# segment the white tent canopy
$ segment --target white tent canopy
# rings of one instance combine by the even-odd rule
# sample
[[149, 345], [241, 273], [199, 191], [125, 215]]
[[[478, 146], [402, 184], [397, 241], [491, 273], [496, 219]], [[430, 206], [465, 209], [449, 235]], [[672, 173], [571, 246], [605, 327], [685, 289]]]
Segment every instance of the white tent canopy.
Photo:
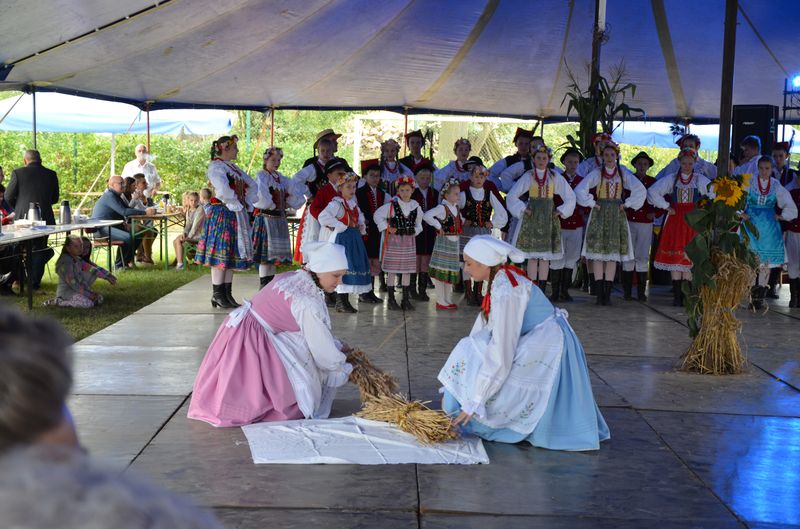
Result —
[[[197, 106], [240, 108], [362, 108], [546, 118], [553, 121], [567, 118], [561, 103], [568, 80], [563, 64], [569, 64], [585, 86], [586, 66], [590, 59], [595, 0], [303, 0], [185, 0], [109, 2], [105, 0], [6, 0], [0, 29], [0, 86], [8, 89], [26, 86], [125, 101], [153, 108]], [[718, 121], [725, 1], [607, 0], [608, 41], [602, 46], [602, 71], [624, 59], [629, 80], [637, 85], [635, 105], [644, 108], [652, 120], [691, 119], [694, 123]], [[800, 14], [796, 0], [740, 0], [734, 104], [781, 104], [784, 79], [800, 71], [796, 35]]]
[[[36, 127], [38, 131], [53, 132], [122, 133], [142, 134], [147, 132], [147, 119], [144, 112], [132, 105], [55, 93], [43, 93], [36, 96]], [[224, 134], [231, 130], [236, 115], [228, 111], [207, 109], [193, 110], [167, 109], [150, 112], [150, 132], [154, 134], [176, 134], [181, 133], [201, 135]], [[33, 131], [33, 97], [28, 95], [0, 100], [0, 131]]]

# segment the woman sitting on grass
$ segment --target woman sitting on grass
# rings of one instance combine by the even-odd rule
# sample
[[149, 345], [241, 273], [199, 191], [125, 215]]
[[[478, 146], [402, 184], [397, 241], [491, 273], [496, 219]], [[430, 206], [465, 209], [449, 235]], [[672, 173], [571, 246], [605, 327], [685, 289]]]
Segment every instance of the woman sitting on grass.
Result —
[[82, 308], [90, 308], [100, 305], [103, 300], [102, 295], [91, 290], [92, 285], [98, 277], [106, 280], [113, 285], [118, 281], [114, 275], [84, 259], [84, 242], [80, 237], [69, 235], [66, 239], [61, 255], [56, 263], [56, 270], [58, 277], [57, 297], [44, 303], [48, 306], [56, 306]]

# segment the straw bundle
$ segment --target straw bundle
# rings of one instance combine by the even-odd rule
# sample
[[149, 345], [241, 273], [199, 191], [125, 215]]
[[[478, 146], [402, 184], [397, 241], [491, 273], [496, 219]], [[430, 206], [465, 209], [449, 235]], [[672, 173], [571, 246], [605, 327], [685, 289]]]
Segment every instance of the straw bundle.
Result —
[[749, 292], [754, 280], [755, 273], [752, 268], [731, 254], [714, 251], [712, 259], [717, 271], [714, 276], [714, 288], [703, 286], [700, 291], [700, 299], [702, 303], [702, 318], [699, 332], [682, 358], [682, 370], [714, 375], [735, 374], [742, 372], [746, 359], [741, 349], [737, 335], [742, 324], [735, 318], [734, 311]]
[[365, 402], [361, 412], [356, 415], [367, 419], [397, 424], [400, 429], [414, 436], [423, 444], [430, 444], [444, 442], [458, 438], [458, 434], [452, 427], [452, 420], [441, 411], [430, 409], [425, 405], [429, 402], [413, 401], [409, 402], [403, 394], [377, 396]]
[[458, 438], [458, 434], [453, 428], [451, 418], [441, 411], [431, 409], [426, 406], [427, 402], [411, 401], [404, 395], [397, 393], [399, 385], [396, 379], [374, 366], [363, 351], [354, 350], [347, 354], [347, 361], [354, 367], [349, 380], [358, 386], [363, 408], [357, 415], [367, 419], [397, 424], [400, 429], [414, 436], [424, 444], [438, 443]]

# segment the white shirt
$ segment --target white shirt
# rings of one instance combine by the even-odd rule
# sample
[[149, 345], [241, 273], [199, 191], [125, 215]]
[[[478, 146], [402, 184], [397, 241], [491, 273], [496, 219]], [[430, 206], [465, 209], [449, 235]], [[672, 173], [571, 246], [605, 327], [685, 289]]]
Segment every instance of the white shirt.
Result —
[[285, 191], [287, 194], [285, 207], [296, 209], [300, 208], [305, 202], [305, 198], [302, 193], [298, 194], [293, 193], [294, 190], [288, 178], [278, 172], [271, 174], [262, 169], [257, 173], [256, 177], [258, 188], [258, 199], [253, 205], [254, 208], [265, 210], [274, 210], [278, 206], [273, 202], [272, 193], [273, 189]]
[[[208, 168], [207, 177], [214, 188], [214, 196], [223, 203], [231, 211], [238, 212], [251, 206], [259, 199], [258, 185], [255, 181], [233, 162], [225, 162], [221, 160], [212, 160]], [[237, 173], [248, 183], [245, 196], [245, 203], [241, 203], [235, 192], [230, 186], [228, 174], [234, 174]]]
[[439, 205], [427, 211], [424, 215], [424, 221], [438, 230], [442, 229], [441, 221], [442, 221], [446, 218], [448, 209], [452, 217], [460, 218], [463, 222], [463, 217], [461, 217], [458, 207], [445, 200], [443, 200]]
[[407, 167], [398, 161], [384, 161], [381, 177], [387, 184], [392, 184], [400, 176], [414, 176], [412, 171]]
[[422, 224], [423, 212], [416, 200], [411, 199], [407, 202], [403, 202], [398, 197], [387, 202], [376, 210], [372, 218], [380, 231], [385, 231], [389, 226], [389, 222], [390, 218], [389, 214], [391, 208], [399, 206], [404, 216], [408, 217], [412, 211], [417, 210], [415, 226], [415, 236], [422, 232]]
[[[636, 210], [640, 209], [643, 205], [648, 196], [647, 189], [636, 177], [636, 176], [624, 167], [619, 167], [619, 171], [611, 180], [611, 182], [618, 183], [622, 183], [624, 189], [630, 190], [630, 196], [624, 202], [624, 207]], [[585, 207], [594, 208], [596, 201], [589, 191], [593, 188], [597, 187], [603, 177], [600, 168], [588, 174], [574, 190], [578, 204]]]
[[[318, 158], [314, 163], [299, 170], [291, 179], [292, 194], [299, 195], [303, 195], [308, 198], [312, 198], [308, 187], [308, 183], [313, 182], [317, 177], [315, 165], [319, 165], [322, 160]], [[324, 166], [326, 162], [320, 165]]]
[[[647, 189], [647, 196], [649, 203], [660, 209], [668, 209], [671, 205], [665, 200], [664, 195], [670, 194], [676, 189], [691, 189], [696, 188], [701, 195], [714, 199], [714, 194], [710, 188], [710, 180], [702, 174], [697, 173], [693, 173], [691, 180], [687, 183], [683, 183], [680, 178], [666, 177], [656, 182]], [[684, 179], [688, 178], [687, 174], [682, 176]]]
[[[492, 209], [492, 216], [491, 221], [493, 228], [502, 229], [508, 221], [508, 216], [505, 209], [502, 204], [493, 193], [489, 192], [489, 198]], [[471, 186], [469, 189], [474, 200], [480, 202], [484, 200], [486, 192], [484, 188], [475, 188]], [[466, 192], [460, 192], [458, 206], [462, 211], [465, 206], [466, 202]]]
[[[523, 174], [517, 181], [509, 192], [506, 198], [507, 208], [512, 215], [517, 218], [521, 218], [527, 207], [528, 203], [520, 200], [520, 196], [529, 191], [534, 184], [534, 179], [533, 172], [536, 171], [541, 178], [545, 172], [534, 168], [534, 169]], [[559, 195], [564, 203], [556, 209], [561, 217], [566, 219], [572, 215], [574, 211], [576, 203], [576, 197], [575, 193], [565, 178], [560, 174], [548, 171], [546, 186], [549, 185], [551, 181], [554, 182], [554, 194]]]
[[[344, 203], [346, 203], [350, 210], [358, 210], [358, 228], [362, 236], [366, 234], [365, 218], [358, 206], [357, 200], [355, 196], [346, 201], [343, 197], [337, 196], [332, 200], [320, 214], [318, 218], [320, 224], [323, 229], [327, 229], [335, 238], [335, 235], [343, 232], [349, 227], [339, 220], [345, 213]], [[320, 240], [327, 240], [328, 237], [320, 236]]]
[[463, 168], [462, 163], [456, 160], [454, 160], [449, 162], [446, 166], [435, 171], [433, 180], [434, 188], [440, 191], [445, 182], [449, 179], [454, 178], [460, 181], [468, 180], [470, 172]]
[[[717, 175], [717, 167], [713, 164], [699, 157], [698, 158], [694, 166], [694, 171], [703, 175], [709, 180], [713, 180]], [[675, 158], [655, 176], [657, 180], [659, 180], [666, 176], [675, 176], [680, 169], [680, 160]]]
[[145, 179], [147, 183], [147, 188], [145, 192], [146, 197], [151, 198], [156, 185], [160, 185], [162, 181], [157, 172], [156, 168], [151, 162], [145, 161], [144, 164], [140, 164], [138, 158], [125, 163], [121, 176], [124, 178], [133, 176], [140, 173], [145, 175]]

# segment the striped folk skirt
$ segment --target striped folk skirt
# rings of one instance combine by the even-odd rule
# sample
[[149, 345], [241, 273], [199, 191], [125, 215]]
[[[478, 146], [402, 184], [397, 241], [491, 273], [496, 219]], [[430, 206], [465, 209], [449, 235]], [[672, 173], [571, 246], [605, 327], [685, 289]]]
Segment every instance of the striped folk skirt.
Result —
[[459, 282], [461, 278], [460, 265], [459, 236], [437, 236], [434, 246], [429, 266], [429, 274], [431, 278], [447, 283], [454, 284]]
[[204, 233], [198, 242], [195, 258], [195, 263], [209, 267], [240, 270], [248, 270], [253, 262], [240, 254], [237, 239], [237, 215], [222, 204], [212, 204], [207, 207], [204, 225]]
[[289, 232], [288, 223], [285, 217], [260, 214], [255, 216], [253, 227], [253, 259], [256, 264], [272, 264], [291, 263], [293, 258]]
[[383, 272], [402, 274], [411, 274], [416, 273], [416, 239], [414, 235], [404, 235], [390, 234], [384, 231], [382, 242], [381, 264]]

